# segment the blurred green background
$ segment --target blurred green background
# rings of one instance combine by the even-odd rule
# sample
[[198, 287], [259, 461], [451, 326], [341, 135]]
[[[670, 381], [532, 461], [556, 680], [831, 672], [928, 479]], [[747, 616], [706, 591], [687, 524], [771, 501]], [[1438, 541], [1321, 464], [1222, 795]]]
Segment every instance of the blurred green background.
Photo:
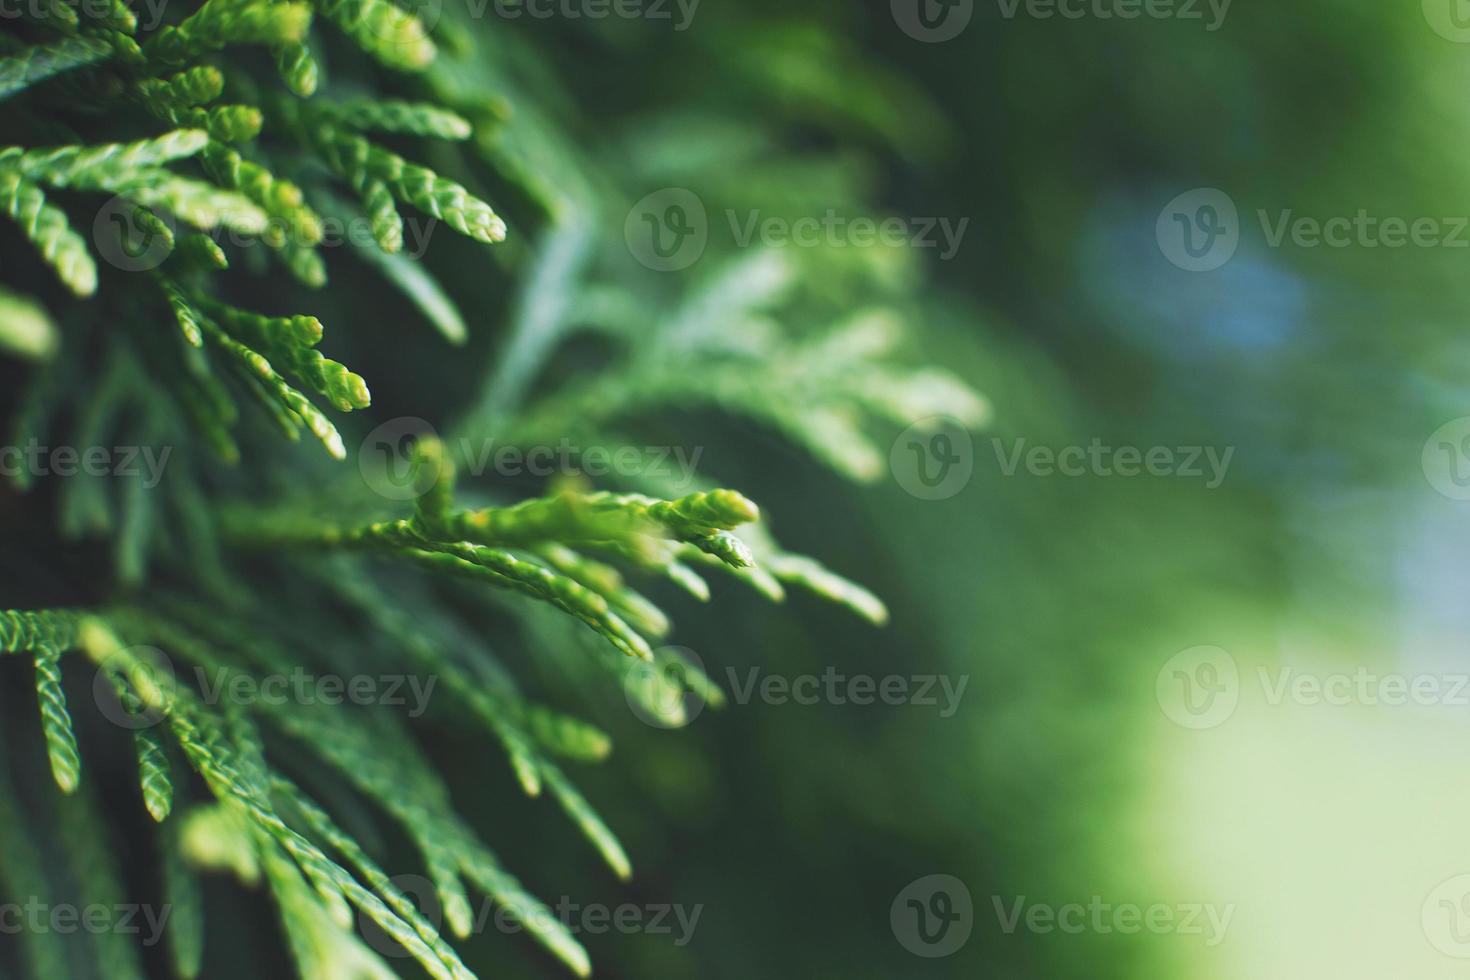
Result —
[[[1284, 669], [1319, 677], [1358, 671], [1440, 679], [1446, 692], [1465, 669], [1465, 503], [1437, 491], [1420, 460], [1432, 432], [1470, 410], [1465, 383], [1468, 237], [1453, 217], [1470, 214], [1463, 166], [1470, 48], [1434, 30], [1434, 4], [1234, 3], [1217, 31], [1194, 19], [1014, 18], [979, 0], [955, 39], [925, 44], [900, 31], [887, 4], [704, 4], [684, 35], [628, 27], [569, 31], [565, 69], [596, 81], [576, 88], [602, 119], [667, 110], [799, 115], [802, 104], [741, 103], [740, 71], [811, 72], [809, 96], [924, 108], [872, 113], [854, 151], [883, 213], [971, 219], [953, 260], [922, 253], [924, 352], [968, 379], [993, 402], [994, 425], [973, 433], [974, 477], [945, 501], [916, 500], [891, 479], [855, 491], [754, 438], [718, 455], [722, 473], [767, 505], [786, 542], [873, 586], [894, 608], [893, 624], [877, 635], [810, 604], [779, 616], [738, 594], [717, 599], [715, 616], [684, 619], [678, 637], [712, 665], [760, 665], [767, 671], [970, 675], [960, 711], [948, 719], [925, 707], [733, 706], [677, 733], [618, 731], [621, 760], [643, 775], [639, 794], [605, 794], [642, 867], [637, 893], [707, 906], [693, 944], [677, 950], [651, 936], [593, 944], [609, 975], [731, 977], [1450, 977], [1464, 966], [1436, 945], [1435, 887], [1470, 868], [1459, 750], [1469, 709], [1451, 696], [1430, 705], [1270, 703]], [[1029, 445], [1206, 446], [1235, 451], [1220, 487], [1192, 478], [1005, 475], [995, 453]], [[995, 903], [1233, 906], [1227, 935], [1004, 932]], [[911, 880], [936, 872], [962, 878], [974, 901], [974, 932], [961, 952], [935, 961], [911, 956], [890, 930], [890, 903]], [[1239, 209], [1238, 250], [1220, 269], [1191, 273], [1169, 262], [1155, 228], [1170, 200], [1201, 186], [1222, 190]], [[1172, 656], [1201, 644], [1224, 648], [1239, 666], [1238, 709], [1209, 730], [1182, 728], [1163, 710], [1156, 682]], [[1260, 217], [1352, 218], [1363, 210], [1378, 218], [1435, 218], [1443, 238], [1429, 247], [1271, 245]], [[753, 173], [705, 173], [667, 183], [744, 185], [748, 206], [777, 209]], [[843, 71], [826, 75], [801, 57], [806, 43], [837, 47]]]

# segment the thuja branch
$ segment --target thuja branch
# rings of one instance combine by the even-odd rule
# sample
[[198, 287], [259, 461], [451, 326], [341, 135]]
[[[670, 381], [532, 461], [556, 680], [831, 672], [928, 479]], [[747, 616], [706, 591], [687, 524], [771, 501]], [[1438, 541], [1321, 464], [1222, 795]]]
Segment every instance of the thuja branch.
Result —
[[[426, 440], [417, 447], [415, 465], [420, 493], [412, 517], [352, 525], [326, 523], [293, 513], [232, 511], [226, 513], [221, 524], [226, 540], [241, 546], [274, 549], [362, 550], [386, 554], [442, 575], [463, 577], [528, 595], [581, 619], [626, 655], [651, 659], [649, 642], [618, 611], [645, 609], [647, 602], [626, 591], [616, 577], [585, 575], [594, 565], [565, 552], [572, 545], [618, 556], [643, 567], [655, 568], [673, 563], [681, 546], [692, 546], [737, 569], [754, 564], [748, 548], [730, 531], [759, 517], [758, 507], [736, 491], [720, 489], [667, 500], [629, 494], [563, 492], [511, 506], [463, 510], [453, 508], [454, 467], [438, 440]], [[644, 625], [662, 618], [644, 613], [634, 617]]]

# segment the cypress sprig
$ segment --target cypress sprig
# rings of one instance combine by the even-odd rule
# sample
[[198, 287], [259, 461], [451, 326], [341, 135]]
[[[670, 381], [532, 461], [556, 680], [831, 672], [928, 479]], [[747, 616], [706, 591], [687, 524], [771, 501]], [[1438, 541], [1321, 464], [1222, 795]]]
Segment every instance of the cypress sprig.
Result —
[[224, 75], [216, 66], [202, 64], [167, 77], [144, 79], [138, 85], [140, 97], [156, 111], [202, 106], [219, 98], [223, 91]]
[[53, 777], [63, 793], [74, 793], [80, 783], [81, 761], [65, 693], [62, 687], [61, 654], [78, 646], [83, 619], [79, 614], [66, 610], [0, 610], [0, 653], [32, 653], [42, 732]]
[[[303, 425], [319, 439], [334, 458], [345, 458], [346, 451], [340, 435], [329, 419], [277, 372], [270, 359], [240, 340], [199, 308], [195, 299], [164, 276], [156, 277], [187, 343], [195, 348], [204, 340], [221, 352], [287, 438], [296, 440]], [[233, 405], [204, 374], [197, 376], [181, 390], [196, 422], [227, 457], [234, 456], [234, 444], [225, 431], [233, 417]], [[289, 338], [319, 337], [320, 324], [310, 317], [270, 318], [212, 303], [210, 312], [225, 311], [237, 329], [253, 331], [250, 335], [274, 350], [286, 350]], [[369, 400], [364, 382], [341, 366], [325, 367], [336, 362], [313, 361], [298, 352], [297, 361], [315, 366], [323, 391], [349, 409]]]
[[41, 188], [25, 180], [16, 172], [0, 168], [0, 208], [12, 217], [65, 284], [78, 296], [91, 296], [97, 289], [97, 269], [84, 240], [72, 230], [64, 213], [48, 203]]
[[282, 350], [298, 347], [313, 347], [324, 338], [324, 327], [315, 316], [297, 315], [286, 317], [272, 317], [241, 309], [202, 296], [194, 298], [241, 340], [268, 356], [277, 356]]
[[63, 793], [74, 793], [80, 780], [81, 761], [65, 694], [61, 685], [61, 652], [54, 646], [45, 645], [35, 649], [34, 658], [36, 684], [42, 727], [53, 777]]
[[645, 635], [656, 638], [665, 636], [669, 632], [671, 625], [667, 615], [649, 600], [628, 586], [620, 572], [613, 566], [590, 558], [560, 543], [550, 542], [536, 545], [532, 549], [535, 555], [557, 571], [603, 596], [615, 611]]
[[132, 221], [144, 234], [145, 238], [151, 242], [156, 241], [161, 245], [164, 251], [171, 253], [175, 246], [175, 236], [172, 228], [150, 209], [141, 205], [135, 205], [132, 214]]
[[198, 268], [212, 270], [222, 270], [229, 267], [229, 262], [222, 248], [208, 236], [197, 232], [184, 235], [179, 250], [182, 257], [190, 264]]
[[56, 187], [91, 186], [124, 173], [157, 166], [198, 153], [208, 141], [208, 134], [201, 129], [178, 129], [160, 136], [127, 143], [114, 143], [91, 146], [65, 146], [28, 150], [12, 147], [0, 150], [0, 165], [30, 180], [43, 181]]
[[169, 304], [185, 339], [190, 346], [197, 348], [203, 348], [203, 331], [198, 318], [189, 300], [181, 289], [172, 281], [162, 276], [157, 276], [157, 281]]
[[851, 609], [876, 626], [888, 623], [889, 615], [886, 605], [870, 591], [833, 572], [814, 559], [803, 555], [780, 554], [767, 558], [765, 564], [779, 581], [798, 586]]
[[375, 181], [386, 185], [397, 199], [444, 221], [459, 232], [485, 244], [505, 240], [506, 224], [487, 203], [476, 197], [461, 185], [419, 165], [413, 164], [333, 121], [330, 111], [316, 112], [293, 108], [284, 110], [301, 139], [316, 150], [331, 169], [362, 193]]
[[379, 180], [365, 177], [354, 182], [354, 188], [359, 193], [363, 207], [370, 220], [374, 239], [383, 251], [392, 254], [402, 249], [404, 229], [402, 219], [397, 210], [393, 194], [388, 185]]
[[101, 27], [96, 28], [83, 28], [83, 35], [104, 41], [111, 46], [114, 58], [132, 69], [140, 69], [146, 64], [147, 58], [140, 44], [129, 32]]
[[[429, 489], [419, 497], [414, 522], [423, 533], [436, 539], [515, 547], [545, 542], [620, 543], [638, 553], [655, 550], [646, 538], [664, 531], [674, 539], [703, 543], [728, 530], [759, 519], [759, 507], [737, 491], [726, 489], [698, 492], [670, 501], [637, 494], [565, 492], [512, 505], [457, 512], [450, 507], [455, 469], [441, 442], [427, 439], [416, 446], [416, 465], [424, 469]], [[751, 564], [738, 544], [720, 541], [715, 552], [731, 556], [735, 565]]]
[[177, 26], [165, 27], [149, 39], [144, 49], [148, 57], [165, 64], [182, 64], [202, 54], [232, 44], [254, 43], [276, 45], [300, 42], [308, 30], [311, 20], [311, 9], [304, 4], [292, 2], [266, 3], [255, 0], [207, 0], [199, 10]]
[[279, 73], [283, 81], [293, 94], [303, 98], [309, 97], [315, 93], [319, 80], [320, 68], [306, 43], [288, 43], [276, 46], [274, 52]]
[[[555, 607], [588, 625], [625, 655], [651, 660], [652, 647], [622, 613], [661, 632], [668, 627], [666, 618], [649, 610], [637, 594], [610, 597], [556, 566], [554, 560], [535, 561], [536, 547], [575, 541], [623, 556], [644, 567], [661, 568], [674, 560], [675, 542], [683, 540], [739, 570], [753, 562], [745, 545], [724, 530], [759, 516], [756, 506], [734, 490], [703, 491], [670, 501], [632, 494], [555, 494], [509, 507], [459, 511], [452, 509], [455, 468], [438, 439], [419, 442], [414, 463], [427, 490], [418, 497], [413, 518], [344, 526], [282, 514], [231, 512], [224, 523], [227, 536], [241, 544], [256, 547], [301, 547], [321, 549], [364, 549], [387, 553], [441, 575], [465, 578], [527, 595]], [[511, 549], [530, 549], [524, 557]]]
[[338, 103], [318, 106], [317, 110], [356, 130], [411, 134], [450, 140], [465, 140], [473, 133], [471, 125], [462, 115], [433, 104], [390, 99], [373, 100], [355, 99]]
[[[500, 742], [523, 789], [531, 797], [539, 796], [542, 788], [538, 754], [521, 724], [521, 715], [529, 718], [533, 707], [520, 700], [507, 686], [478, 683], [456, 664], [445, 657], [443, 648], [426, 634], [420, 622], [383, 602], [383, 594], [366, 583], [349, 576], [332, 575], [328, 580], [331, 588], [350, 602], [359, 613], [417, 665], [441, 678], [441, 682], [461, 699]], [[610, 748], [605, 735], [599, 732], [605, 745]]]
[[310, 246], [320, 241], [323, 233], [320, 219], [306, 203], [300, 188], [288, 181], [278, 178], [265, 167], [247, 159], [235, 150], [218, 142], [211, 142], [203, 150], [202, 158], [205, 168], [221, 186], [239, 191], [273, 217], [279, 218], [283, 228], [270, 227], [266, 242], [279, 248], [291, 243], [297, 246]]
[[98, 23], [103, 27], [129, 35], [135, 34], [137, 29], [137, 21], [136, 16], [126, 5], [122, 0], [106, 0], [105, 9], [99, 12]]
[[316, 9], [332, 21], [367, 52], [388, 67], [409, 71], [425, 69], [435, 58], [436, 48], [419, 18], [390, 0], [315, 0]]
[[115, 48], [107, 40], [84, 36], [66, 37], [51, 44], [31, 46], [18, 53], [0, 57], [0, 100], [58, 74], [88, 65], [99, 63], [113, 56]]
[[257, 107], [239, 104], [231, 104], [204, 109], [181, 110], [167, 118], [176, 125], [191, 125], [204, 128], [214, 140], [222, 142], [244, 142], [259, 136], [263, 123], [263, 115]]
[[640, 507], [654, 520], [662, 524], [678, 537], [699, 536], [710, 528], [728, 530], [759, 520], [759, 509], [754, 503], [736, 491], [724, 489], [693, 493], [674, 500], [656, 500], [635, 495], [618, 495], [609, 497], [620, 505]]
[[221, 325], [244, 344], [263, 355], [279, 368], [296, 376], [342, 411], [365, 408], [372, 404], [366, 381], [341, 364], [326, 358], [312, 347], [323, 337], [322, 326], [316, 318], [308, 316], [271, 317], [236, 308], [198, 296], [195, 301], [202, 304]]
[[316, 250], [287, 240], [276, 254], [283, 265], [292, 276], [305, 285], [311, 288], [320, 288], [327, 283], [327, 274], [324, 260]]
[[627, 881], [633, 876], [631, 863], [621, 843], [576, 787], [569, 781], [558, 767], [544, 760], [541, 766], [542, 776], [551, 792], [571, 819], [579, 826], [620, 880]]
[[245, 378], [255, 382], [262, 404], [282, 424], [284, 433], [294, 439], [297, 435], [297, 427], [303, 425], [320, 440], [334, 458], [345, 459], [346, 450], [338, 431], [328, 418], [307, 399], [293, 388], [275, 370], [268, 359], [236, 340], [210, 319], [196, 315], [196, 319], [208, 339], [226, 354]]
[[9, 654], [35, 652], [44, 649], [65, 651], [75, 648], [78, 643], [82, 618], [81, 614], [70, 610], [0, 610], [0, 652]]
[[79, 26], [80, 20], [77, 11], [70, 6], [63, 0], [43, 0], [38, 6], [39, 17], [44, 21], [54, 21], [58, 23], [52, 25], [62, 30], [73, 31]]
[[11, 214], [22, 218], [22, 224], [53, 265], [64, 258], [67, 266], [57, 265], [67, 282], [84, 295], [95, 289], [95, 266], [87, 277], [88, 263], [79, 263], [74, 253], [77, 247], [86, 248], [75, 235], [69, 240], [62, 233], [66, 222], [58, 210], [48, 208], [32, 181], [41, 181], [59, 187], [108, 191], [133, 198], [140, 204], [167, 209], [197, 227], [210, 228], [223, 225], [251, 235], [265, 231], [268, 223], [267, 214], [244, 196], [165, 170], [158, 165], [193, 155], [205, 147], [210, 138], [203, 130], [185, 129], [132, 143], [89, 146], [74, 145], [31, 150], [14, 147], [0, 148], [0, 200]]
[[214, 140], [225, 142], [237, 142], [253, 139], [261, 131], [263, 116], [259, 109], [251, 105], [231, 104], [204, 109], [200, 106], [217, 98], [222, 90], [223, 78], [220, 72], [211, 66], [201, 66], [178, 74], [168, 79], [147, 79], [139, 83], [138, 94], [145, 107], [156, 117], [175, 126], [203, 130]]
[[433, 571], [486, 582], [539, 599], [582, 621], [602, 635], [619, 651], [629, 656], [644, 660], [652, 659], [652, 650], [647, 641], [610, 607], [606, 599], [594, 591], [541, 565], [518, 558], [507, 550], [460, 543], [436, 543], [432, 548], [404, 548], [401, 555]]
[[373, 891], [365, 890], [339, 869], [345, 890], [368, 916], [414, 956], [429, 973], [440, 980], [475, 980], [474, 976], [414, 905], [412, 901], [393, 885], [387, 876], [350, 836], [341, 831], [321, 808], [313, 804], [282, 777], [277, 776], [273, 785], [303, 817], [307, 826], [330, 845], [372, 885]]
[[155, 821], [161, 823], [167, 819], [172, 810], [174, 792], [169, 762], [160, 736], [155, 728], [141, 728], [133, 734], [138, 763], [140, 784], [146, 809]]
[[[182, 689], [174, 699], [164, 699], [155, 692], [139, 693], [150, 707], [166, 708], [171, 726], [181, 747], [214, 792], [249, 825], [251, 833], [261, 844], [279, 846], [307, 877], [324, 914], [345, 929], [351, 922], [350, 906], [356, 907], [397, 940], [435, 977], [474, 980], [471, 974], [412, 905], [362, 853], [355, 843], [324, 819], [324, 814], [301, 796], [289, 800], [295, 810], [307, 809], [312, 831], [350, 858], [372, 887], [367, 889], [282, 818], [271, 801], [272, 792], [292, 792], [291, 785], [272, 773], [260, 752], [258, 735], [244, 718], [233, 717], [228, 727], [204, 709], [192, 693]], [[83, 640], [92, 659], [113, 664], [128, 684], [151, 685], [151, 676], [108, 628], [90, 623]], [[186, 650], [210, 663], [215, 656], [196, 643], [184, 642]]]
[[88, 182], [92, 189], [106, 190], [132, 198], [142, 204], [172, 212], [188, 223], [202, 229], [226, 227], [243, 234], [260, 235], [269, 229], [269, 218], [265, 211], [241, 194], [200, 181], [178, 176], [167, 170], [155, 169], [135, 171], [118, 178], [98, 173]]

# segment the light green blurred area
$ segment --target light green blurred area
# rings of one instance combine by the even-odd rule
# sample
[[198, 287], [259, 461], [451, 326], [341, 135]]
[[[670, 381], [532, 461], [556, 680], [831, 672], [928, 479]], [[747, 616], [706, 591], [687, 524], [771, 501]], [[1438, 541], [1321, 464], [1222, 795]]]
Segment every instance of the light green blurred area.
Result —
[[[867, 510], [908, 583], [930, 657], [975, 674], [971, 698], [952, 728], [925, 730], [921, 758], [937, 786], [925, 797], [965, 841], [979, 969], [919, 967], [913, 976], [1446, 977], [1464, 974], [1470, 905], [1465, 903], [1467, 783], [1460, 759], [1470, 717], [1465, 595], [1467, 503], [1440, 494], [1444, 472], [1420, 459], [1437, 428], [1470, 411], [1466, 380], [1470, 247], [1270, 247], [1258, 216], [1442, 218], [1452, 231], [1468, 213], [1470, 47], [1437, 36], [1418, 5], [1320, 4], [1235, 5], [1218, 34], [1176, 23], [1004, 22], [977, 6], [968, 53], [919, 68], [965, 133], [968, 189], [946, 199], [978, 215], [979, 237], [941, 277], [967, 307], [933, 345], [993, 400], [995, 427], [975, 434], [976, 477], [960, 497], [934, 504], [886, 494]], [[1001, 474], [996, 444], [1085, 445], [1096, 436], [1112, 445], [1234, 447], [1228, 479], [1217, 489], [1170, 477], [1068, 478]], [[1028, 903], [1233, 908], [1223, 942], [1192, 934], [1005, 933], [996, 906], [1026, 895]], [[1172, 196], [1198, 186], [1224, 189], [1241, 211], [1241, 247], [1224, 269], [1194, 274], [1170, 266], [1154, 243], [1154, 218]], [[1238, 707], [1220, 724], [1200, 731], [1177, 725], [1160, 701], [1171, 657], [1202, 644], [1226, 650], [1238, 666]], [[1426, 704], [1394, 704], [1392, 687], [1350, 692], [1342, 705], [1276, 691], [1283, 678], [1358, 676], [1424, 684]]]

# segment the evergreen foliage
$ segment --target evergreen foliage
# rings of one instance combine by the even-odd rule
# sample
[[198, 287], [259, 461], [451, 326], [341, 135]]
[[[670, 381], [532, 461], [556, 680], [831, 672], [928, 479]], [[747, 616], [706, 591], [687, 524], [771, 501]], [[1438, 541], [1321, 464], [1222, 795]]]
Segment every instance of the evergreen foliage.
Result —
[[[60, 0], [0, 51], [1, 203], [41, 263], [6, 244], [6, 267], [47, 267], [67, 292], [13, 275], [0, 290], [0, 347], [41, 363], [10, 424], [9, 442], [172, 447], [167, 478], [155, 488], [77, 477], [56, 488], [61, 538], [107, 542], [114, 586], [71, 607], [0, 611], [0, 652], [31, 659], [43, 751], [61, 796], [50, 803], [90, 895], [121, 893], [73, 719], [82, 676], [97, 672], [130, 739], [139, 803], [153, 821], [171, 915], [170, 958], [179, 977], [200, 975], [207, 919], [196, 874], [221, 871], [270, 891], [302, 977], [386, 977], [394, 974], [352, 927], [354, 911], [372, 921], [438, 979], [473, 977], [448, 940], [333, 812], [338, 803], [293, 779], [284, 760], [303, 750], [401, 828], [419, 852], [453, 937], [471, 933], [471, 894], [490, 895], [577, 975], [591, 971], [588, 953], [454, 809], [447, 786], [394, 712], [214, 702], [188, 682], [195, 667], [224, 678], [339, 669], [341, 653], [437, 678], [463, 719], [497, 742], [525, 793], [550, 796], [619, 879], [633, 874], [629, 855], [561, 765], [604, 761], [612, 743], [597, 726], [528, 697], [468, 624], [474, 615], [519, 617], [534, 636], [536, 604], [581, 622], [606, 645], [576, 667], [603, 681], [624, 671], [620, 656], [652, 661], [672, 619], [632, 584], [635, 576], [709, 598], [708, 574], [727, 574], [776, 602], [802, 589], [880, 625], [888, 614], [879, 598], [808, 557], [785, 552], [762, 525], [759, 507], [739, 491], [644, 473], [598, 489], [575, 481], [538, 489], [460, 484], [476, 443], [620, 445], [650, 415], [705, 408], [762, 425], [846, 478], [874, 480], [884, 468], [879, 427], [943, 413], [979, 422], [985, 403], [948, 374], [903, 364], [912, 270], [899, 255], [712, 255], [685, 296], [625, 260], [614, 181], [636, 186], [693, 153], [749, 154], [749, 180], [782, 201], [810, 187], [862, 197], [841, 159], [765, 161], [761, 135], [734, 127], [639, 133], [623, 172], [595, 167], [555, 119], [565, 111], [540, 70], [492, 25], [477, 31], [447, 14], [432, 30], [393, 0], [208, 0], [145, 36], [124, 4], [74, 6]], [[445, 438], [419, 438], [412, 457], [415, 495], [395, 512], [363, 485], [262, 435], [313, 436], [336, 461], [349, 459], [346, 415], [371, 408], [368, 380], [319, 350], [440, 341], [410, 328], [278, 311], [308, 286], [329, 302], [326, 227], [340, 218], [366, 219], [371, 241], [350, 240], [344, 262], [360, 257], [452, 344], [489, 331], [499, 345], [481, 393]], [[491, 248], [475, 259], [517, 292], [505, 325], [455, 302], [465, 282], [441, 283], [436, 262], [408, 256], [404, 207]], [[46, 895], [48, 874], [28, 840], [43, 830], [5, 788], [30, 743], [20, 736], [0, 754], [0, 888]], [[895, 128], [856, 96], [810, 91], [814, 116]], [[142, 976], [136, 953], [113, 935], [93, 950], [99, 976]], [[24, 963], [35, 977], [65, 976], [56, 936], [26, 936]], [[724, 695], [690, 663], [688, 686], [715, 707]], [[514, 202], [515, 225], [486, 202], [483, 186]], [[606, 345], [607, 357], [591, 364], [574, 351], [586, 339]], [[236, 47], [263, 46], [269, 68]], [[678, 712], [649, 694], [652, 713]]]

